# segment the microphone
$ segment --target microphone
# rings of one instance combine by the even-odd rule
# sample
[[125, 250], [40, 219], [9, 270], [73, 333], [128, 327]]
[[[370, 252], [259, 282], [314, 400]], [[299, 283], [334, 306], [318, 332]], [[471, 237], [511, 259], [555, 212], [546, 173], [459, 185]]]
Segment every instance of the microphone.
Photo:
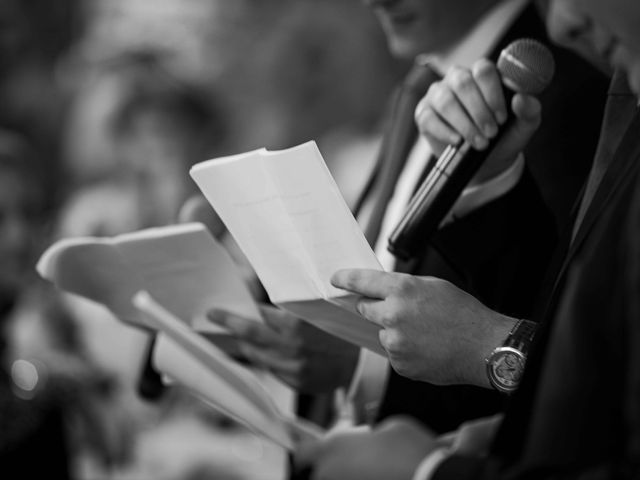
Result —
[[154, 367], [152, 363], [153, 353], [156, 341], [156, 334], [152, 334], [149, 339], [146, 350], [144, 354], [141, 372], [137, 384], [137, 391], [141, 398], [147, 401], [152, 402], [159, 401], [164, 395], [167, 389], [162, 380], [162, 376]]
[[475, 150], [469, 143], [462, 140], [455, 145], [448, 145], [411, 200], [403, 216], [389, 237], [388, 250], [401, 260], [409, 260], [417, 255], [438, 228], [442, 220], [450, 210], [462, 191], [495, 147], [500, 138], [515, 121], [515, 116], [510, 108], [511, 100], [516, 93], [523, 93], [534, 95], [541, 93], [550, 83], [555, 70], [555, 63], [551, 52], [541, 43], [532, 39], [520, 39], [511, 43], [500, 53], [497, 68], [501, 76], [508, 108], [508, 116], [497, 135], [489, 141], [488, 147], [481, 151]]

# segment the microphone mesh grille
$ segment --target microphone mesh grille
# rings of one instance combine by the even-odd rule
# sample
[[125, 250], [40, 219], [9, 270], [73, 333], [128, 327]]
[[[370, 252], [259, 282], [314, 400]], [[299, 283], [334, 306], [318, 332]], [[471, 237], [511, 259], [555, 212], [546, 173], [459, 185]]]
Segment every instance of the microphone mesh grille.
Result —
[[555, 63], [552, 55], [548, 48], [536, 40], [530, 39], [520, 39], [511, 43], [501, 52], [498, 62], [497, 67], [501, 74], [506, 85], [517, 92], [536, 95], [542, 92], [549, 84], [553, 77], [555, 69]]

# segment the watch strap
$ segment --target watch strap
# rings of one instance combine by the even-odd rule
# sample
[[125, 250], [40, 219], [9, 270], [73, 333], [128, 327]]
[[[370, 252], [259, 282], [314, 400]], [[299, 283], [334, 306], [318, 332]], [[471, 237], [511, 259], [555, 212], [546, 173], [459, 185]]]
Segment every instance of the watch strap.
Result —
[[505, 347], [511, 347], [521, 352], [525, 357], [527, 354], [534, 337], [537, 327], [537, 323], [526, 319], [519, 319], [509, 333], [503, 345]]

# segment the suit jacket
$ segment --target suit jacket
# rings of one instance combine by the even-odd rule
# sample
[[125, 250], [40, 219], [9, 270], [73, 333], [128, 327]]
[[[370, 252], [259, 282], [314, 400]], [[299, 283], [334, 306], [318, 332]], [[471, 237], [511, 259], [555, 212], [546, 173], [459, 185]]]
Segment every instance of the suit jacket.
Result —
[[[497, 45], [492, 57], [496, 57], [503, 48], [515, 39], [523, 37], [535, 38], [550, 46], [557, 63], [557, 71], [553, 82], [541, 97], [544, 121], [524, 153], [527, 167], [522, 179], [511, 192], [438, 231], [429, 243], [426, 238], [423, 255], [409, 264], [399, 264], [397, 269], [409, 273], [444, 278], [470, 293], [491, 308], [512, 316], [530, 318], [546, 270], [561, 230], [565, 230], [570, 222], [570, 211], [588, 171], [594, 154], [608, 81], [583, 61], [567, 51], [550, 45], [544, 25], [534, 8], [530, 5], [520, 16]], [[436, 386], [406, 379], [391, 371], [385, 395], [379, 413], [380, 419], [396, 414], [409, 414], [421, 420], [438, 433], [454, 429], [463, 421], [491, 414], [504, 408], [505, 398], [496, 392], [471, 386]]]
[[569, 252], [529, 358], [521, 386], [514, 398], [488, 459], [482, 460], [457, 456], [449, 458], [436, 472], [435, 479], [496, 478], [598, 478], [640, 478], [640, 241], [640, 115], [636, 114], [590, 206]]

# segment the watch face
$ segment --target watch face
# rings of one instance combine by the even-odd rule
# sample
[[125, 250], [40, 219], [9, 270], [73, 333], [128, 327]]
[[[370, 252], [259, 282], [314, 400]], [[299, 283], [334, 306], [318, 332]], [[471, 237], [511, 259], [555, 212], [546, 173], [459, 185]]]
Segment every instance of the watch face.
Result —
[[511, 391], [516, 389], [520, 381], [524, 367], [524, 359], [521, 353], [505, 349], [500, 351], [496, 351], [492, 356], [489, 363], [489, 375], [496, 387], [501, 390], [507, 391]]

